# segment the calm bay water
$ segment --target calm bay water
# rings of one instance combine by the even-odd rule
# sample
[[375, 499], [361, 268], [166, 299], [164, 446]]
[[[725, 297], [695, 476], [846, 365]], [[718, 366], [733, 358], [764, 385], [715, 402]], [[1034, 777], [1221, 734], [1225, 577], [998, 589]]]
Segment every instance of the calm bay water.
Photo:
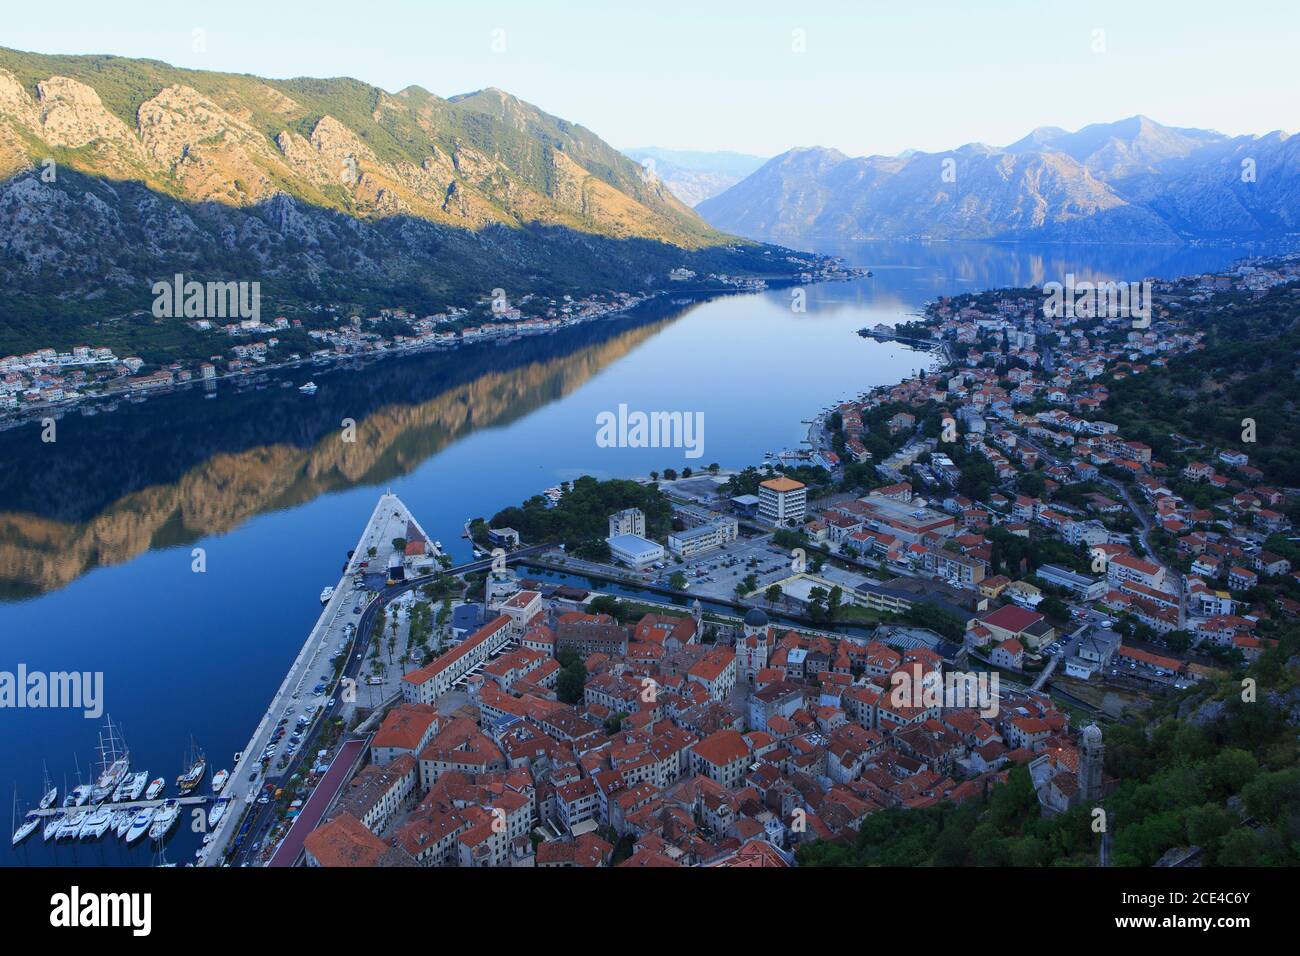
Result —
[[[929, 363], [929, 355], [855, 336], [863, 325], [905, 319], [930, 298], [988, 287], [1078, 278], [1138, 279], [1222, 268], [1243, 252], [1225, 249], [883, 243], [820, 249], [874, 270], [873, 278], [807, 287], [807, 312], [793, 313], [788, 289], [682, 305], [659, 300], [629, 315], [506, 346], [480, 346], [454, 353], [386, 359], [361, 368], [273, 375], [264, 390], [239, 392], [223, 384], [213, 400], [197, 389], [91, 417], [65, 415], [55, 444], [42, 444], [36, 425], [0, 433], [0, 669], [103, 671], [106, 710], [123, 729], [135, 768], [174, 780], [192, 733], [214, 769], [230, 766], [319, 613], [318, 592], [333, 582], [380, 494], [389, 487], [409, 504], [426, 529], [459, 559], [469, 555], [459, 531], [466, 517], [490, 515], [567, 478], [643, 475], [653, 469], [758, 464], [764, 452], [798, 445], [815, 410], [874, 385], [895, 382]], [[43, 759], [57, 784], [74, 783], [74, 753], [86, 779], [99, 724], [69, 710], [1, 710], [0, 791], [7, 803], [17, 782], [20, 811], [38, 798]], [[595, 444], [596, 416], [624, 404], [632, 410], [704, 413], [703, 456], [687, 460], [680, 449], [604, 449]], [[150, 863], [148, 840], [130, 851], [112, 837], [89, 844], [42, 844], [39, 833], [0, 858], [6, 865], [117, 865]], [[170, 862], [188, 861], [200, 842], [182, 821], [166, 846]], [[311, 377], [320, 387], [315, 397], [278, 386]], [[356, 444], [339, 441], [343, 418], [357, 421]], [[206, 551], [206, 573], [190, 570], [195, 546]]]

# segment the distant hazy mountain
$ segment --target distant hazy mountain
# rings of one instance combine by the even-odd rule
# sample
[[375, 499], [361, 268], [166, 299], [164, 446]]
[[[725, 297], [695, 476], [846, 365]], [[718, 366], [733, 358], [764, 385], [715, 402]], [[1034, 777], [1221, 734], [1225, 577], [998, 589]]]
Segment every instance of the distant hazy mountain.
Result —
[[640, 163], [658, 177], [676, 197], [688, 205], [693, 206], [724, 191], [755, 171], [766, 161], [763, 157], [727, 151], [709, 152], [665, 149], [654, 147], [624, 150], [626, 155]]
[[915, 238], [1075, 241], [1174, 242], [1191, 238], [1269, 238], [1300, 230], [1300, 138], [1282, 133], [1230, 138], [1212, 131], [1166, 127], [1140, 116], [1070, 132], [1054, 127], [1039, 128], [1004, 149], [974, 143], [951, 151], [851, 158], [829, 148], [794, 149], [772, 159], [740, 183], [696, 207], [712, 226], [751, 237], [786, 242], [819, 238], [858, 239]]

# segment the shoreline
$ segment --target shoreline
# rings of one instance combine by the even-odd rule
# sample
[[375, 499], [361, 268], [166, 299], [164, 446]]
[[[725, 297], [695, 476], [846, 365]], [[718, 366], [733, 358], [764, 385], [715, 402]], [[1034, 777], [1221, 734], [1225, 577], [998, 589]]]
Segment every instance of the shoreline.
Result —
[[0, 431], [42, 422], [47, 418], [57, 420], [73, 410], [80, 410], [89, 417], [113, 412], [122, 400], [140, 405], [153, 396], [172, 395], [198, 387], [215, 392], [216, 385], [223, 382], [236, 387], [244, 383], [259, 381], [259, 376], [286, 373], [296, 369], [312, 367], [331, 372], [346, 368], [348, 363], [376, 361], [391, 357], [454, 352], [470, 346], [487, 344], [508, 345], [525, 339], [553, 335], [585, 324], [633, 315], [639, 309], [671, 295], [692, 298], [692, 305], [734, 295], [753, 295], [772, 289], [850, 280], [858, 277], [852, 270], [842, 275], [821, 277], [811, 282], [803, 282], [796, 276], [752, 277], [765, 283], [759, 288], [728, 288], [712, 290], [656, 290], [631, 303], [563, 322], [554, 329], [517, 331], [466, 340], [462, 338], [451, 344], [428, 342], [407, 346], [394, 346], [315, 358], [303, 358], [232, 371], [154, 386], [81, 395], [52, 402], [37, 403], [0, 413]]

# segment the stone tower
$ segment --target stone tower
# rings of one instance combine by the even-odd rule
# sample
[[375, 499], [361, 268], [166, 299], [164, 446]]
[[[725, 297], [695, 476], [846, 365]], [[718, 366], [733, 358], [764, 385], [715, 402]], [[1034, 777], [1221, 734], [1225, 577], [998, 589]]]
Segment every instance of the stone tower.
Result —
[[1083, 729], [1081, 736], [1078, 778], [1080, 798], [1084, 803], [1095, 803], [1102, 798], [1102, 778], [1104, 763], [1104, 746], [1102, 732], [1094, 722]]

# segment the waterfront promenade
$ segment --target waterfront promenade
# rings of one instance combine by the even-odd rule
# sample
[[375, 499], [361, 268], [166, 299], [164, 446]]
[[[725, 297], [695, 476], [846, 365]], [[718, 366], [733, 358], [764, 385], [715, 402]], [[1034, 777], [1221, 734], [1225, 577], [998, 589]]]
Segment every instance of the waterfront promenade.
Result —
[[[279, 783], [283, 780], [272, 763], [263, 771], [262, 756], [281, 717], [307, 713], [314, 719], [304, 737], [310, 740], [317, 721], [330, 716], [337, 704], [324, 694], [310, 696], [313, 685], [323, 679], [334, 679], [330, 661], [339, 642], [348, 641], [347, 652], [351, 656], [354, 647], [345, 636], [347, 624], [357, 620], [352, 610], [371, 597], [363, 590], [353, 588], [354, 576], [375, 569], [384, 570], [393, 551], [392, 539], [403, 535], [411, 514], [404, 504], [392, 493], [381, 495], [332, 594], [241, 754], [224, 794], [231, 799], [231, 808], [215, 830], [203, 865], [220, 866], [245, 814], [269, 782]], [[371, 548], [376, 550], [372, 557], [367, 551]]]

